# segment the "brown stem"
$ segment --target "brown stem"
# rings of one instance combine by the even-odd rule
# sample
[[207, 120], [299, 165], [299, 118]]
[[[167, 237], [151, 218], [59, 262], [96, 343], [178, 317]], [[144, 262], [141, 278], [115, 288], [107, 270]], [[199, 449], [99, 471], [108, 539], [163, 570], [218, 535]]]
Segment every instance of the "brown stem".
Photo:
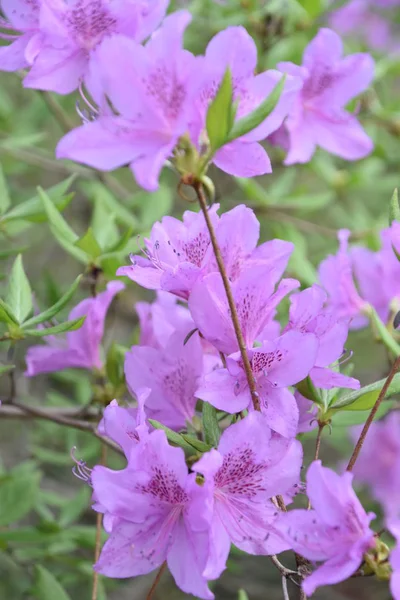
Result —
[[[64, 133], [67, 133], [72, 130], [75, 126], [70, 120], [62, 108], [50, 93], [45, 91], [39, 91], [40, 94], [43, 100]], [[122, 199], [127, 199], [133, 195], [111, 175], [100, 171], [94, 170], [97, 179]]]
[[[318, 431], [316, 440], [316, 444], [314, 456], [314, 461], [318, 460], [321, 444], [322, 432], [325, 426], [325, 423], [319, 422], [318, 423]], [[311, 502], [309, 499], [307, 509], [310, 510], [311, 508]]]
[[[101, 538], [102, 520], [103, 516], [102, 513], [97, 513], [96, 522], [96, 528], [95, 551], [95, 563], [97, 563], [99, 559], [101, 550]], [[94, 571], [93, 574], [92, 600], [97, 600], [98, 591], [99, 575], [98, 571]], [[107, 456], [107, 450], [106, 446], [102, 445], [101, 448], [101, 456], [100, 463], [102, 466], [106, 466]]]
[[104, 444], [121, 454], [123, 453], [120, 447], [110, 440], [99, 434], [97, 430], [97, 424], [84, 421], [60, 415], [61, 414], [47, 413], [42, 410], [15, 402], [13, 402], [12, 406], [17, 409], [33, 418], [46, 420], [64, 426], [69, 427], [83, 431], [89, 432], [97, 438]]
[[282, 584], [283, 596], [284, 600], [290, 600], [290, 599], [288, 591], [287, 578], [284, 576], [282, 576]]
[[393, 379], [400, 367], [400, 356], [398, 356], [392, 366], [388, 376], [374, 405], [362, 430], [347, 467], [347, 471], [352, 471], [353, 468], [358, 457], [365, 440], [366, 436], [376, 414], [380, 406], [386, 395], [390, 385]]
[[193, 186], [198, 198], [200, 206], [204, 216], [209, 233], [216, 260], [226, 293], [232, 321], [239, 348], [251, 395], [253, 404], [255, 410], [260, 411], [260, 404], [255, 382], [252, 371], [243, 335], [241, 329], [240, 323], [228, 276], [225, 267], [221, 252], [218, 243], [213, 225], [209, 216], [206, 199], [201, 182], [195, 182]]
[[167, 565], [166, 561], [164, 561], [159, 570], [157, 574], [149, 592], [146, 597], [146, 600], [152, 600], [153, 595], [160, 581], [164, 571]]

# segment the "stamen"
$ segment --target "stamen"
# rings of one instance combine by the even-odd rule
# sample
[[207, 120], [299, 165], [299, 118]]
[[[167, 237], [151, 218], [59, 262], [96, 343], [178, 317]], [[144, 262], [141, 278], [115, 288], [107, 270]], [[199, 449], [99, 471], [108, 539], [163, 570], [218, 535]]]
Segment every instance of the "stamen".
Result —
[[83, 89], [83, 82], [81, 81], [79, 85], [79, 86], [78, 90], [84, 102], [89, 109], [90, 113], [96, 116], [98, 116], [100, 112], [98, 108], [89, 100]]
[[350, 360], [352, 360], [351, 359], [353, 355], [353, 351], [351, 350], [344, 349], [343, 353], [342, 354], [337, 363], [339, 367], [340, 366], [341, 366]]
[[72, 470], [73, 474], [79, 479], [84, 482], [91, 486], [92, 484], [91, 478], [92, 470], [87, 466], [85, 462], [76, 458], [75, 453], [77, 448], [74, 446], [71, 450], [70, 454], [72, 459], [76, 463]]

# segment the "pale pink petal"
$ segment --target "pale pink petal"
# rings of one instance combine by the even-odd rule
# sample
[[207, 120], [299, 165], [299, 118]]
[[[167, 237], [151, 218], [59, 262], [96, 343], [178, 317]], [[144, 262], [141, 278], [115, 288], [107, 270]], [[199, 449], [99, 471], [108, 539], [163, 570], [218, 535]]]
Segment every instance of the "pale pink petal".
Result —
[[310, 377], [315, 387], [324, 389], [341, 388], [360, 389], [360, 382], [356, 379], [334, 371], [327, 368], [315, 367], [310, 372]]
[[272, 169], [269, 157], [263, 147], [258, 142], [248, 142], [237, 140], [222, 147], [216, 154], [213, 160], [216, 166], [226, 173], [239, 177], [252, 177], [261, 175], [271, 173]]
[[317, 587], [335, 584], [348, 579], [358, 568], [362, 561], [362, 553], [358, 556], [354, 556], [343, 554], [329, 560], [310, 575], [306, 577], [303, 583], [303, 589], [307, 596], [309, 596], [313, 594]]
[[321, 148], [346, 160], [358, 160], [368, 155], [373, 149], [373, 142], [354, 116], [339, 109], [331, 112], [317, 114], [315, 113], [312, 118], [314, 140]]
[[47, 47], [43, 47], [36, 59], [30, 71], [23, 81], [25, 87], [56, 92], [60, 94], [68, 94], [78, 88], [80, 80], [84, 75], [88, 65], [88, 60], [87, 56], [83, 51], [74, 49], [60, 49]]
[[36, 28], [38, 25], [41, 0], [1, 0], [1, 9], [9, 22], [18, 30], [24, 31], [24, 30]]
[[329, 66], [334, 64], [341, 59], [343, 50], [343, 45], [339, 36], [332, 30], [325, 28], [321, 28], [316, 36], [307, 47], [304, 53], [303, 60], [303, 64], [308, 70], [312, 71], [325, 65]]
[[253, 40], [244, 27], [229, 27], [215, 35], [209, 43], [206, 50], [206, 58], [210, 65], [219, 67], [221, 71], [230, 66], [234, 80], [252, 76], [257, 64], [257, 49]]
[[25, 376], [30, 377], [43, 373], [55, 372], [70, 368], [91, 368], [92, 365], [88, 363], [86, 356], [77, 349], [65, 349], [57, 348], [47, 345], [36, 345], [29, 348], [26, 355], [27, 370], [25, 372]]
[[262, 412], [266, 416], [269, 427], [286, 438], [294, 438], [297, 432], [299, 413], [296, 401], [292, 393], [284, 388], [276, 388], [265, 385], [260, 390], [260, 403]]
[[237, 379], [231, 375], [227, 369], [218, 369], [208, 374], [204, 377], [196, 391], [196, 396], [203, 400], [208, 402], [220, 410], [223, 410], [231, 414], [246, 409], [251, 399], [247, 386], [242, 385], [238, 391]]
[[26, 49], [28, 44], [31, 39], [31, 34], [25, 34], [16, 39], [15, 41], [8, 45], [0, 47], [0, 70], [2, 71], [11, 72], [28, 67], [29, 65], [26, 55]]

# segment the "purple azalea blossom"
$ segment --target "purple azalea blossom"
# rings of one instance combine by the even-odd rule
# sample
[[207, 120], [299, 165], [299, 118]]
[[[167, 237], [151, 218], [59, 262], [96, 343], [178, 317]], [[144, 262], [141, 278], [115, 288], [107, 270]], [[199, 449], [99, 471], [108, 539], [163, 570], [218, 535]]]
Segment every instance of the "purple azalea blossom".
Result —
[[268, 427], [266, 418], [260, 413], [253, 412], [237, 423], [230, 426], [222, 435], [218, 447], [205, 454], [192, 468], [205, 477], [205, 486], [210, 486], [213, 493], [213, 516], [211, 526], [211, 549], [208, 563], [203, 574], [206, 578], [216, 579], [225, 568], [230, 549], [231, 543], [250, 554], [274, 554], [288, 549], [287, 543], [273, 526], [279, 514], [272, 502], [272, 496], [286, 493], [299, 485], [302, 460], [302, 445], [296, 440], [289, 441], [279, 436], [275, 436]]
[[[190, 130], [192, 139], [200, 145], [204, 133], [207, 110], [210, 102], [214, 97], [225, 71], [229, 67], [232, 75], [234, 98], [238, 103], [236, 121], [254, 110], [271, 92], [283, 75], [279, 71], [270, 70], [254, 75], [257, 65], [257, 50], [255, 42], [243, 27], [229, 27], [223, 31], [218, 33], [208, 44], [203, 65], [202, 80], [199, 93], [196, 97], [198, 112], [197, 117], [191, 124]], [[272, 172], [271, 164], [265, 149], [258, 143], [280, 127], [291, 108], [296, 94], [301, 85], [301, 80], [289, 76], [279, 101], [269, 117], [251, 132], [219, 149], [213, 159], [214, 163], [222, 170], [230, 174], [241, 177], [251, 177]]]
[[319, 278], [322, 285], [328, 293], [329, 297], [329, 306], [339, 318], [351, 319], [351, 327], [354, 329], [362, 327], [366, 325], [368, 321], [366, 317], [362, 314], [368, 304], [361, 297], [356, 288], [353, 275], [353, 265], [348, 250], [348, 239], [350, 235], [350, 231], [346, 230], [340, 230], [338, 236], [340, 245], [337, 254], [328, 256], [325, 260], [321, 262], [319, 269]]
[[375, 10], [376, 7], [388, 7], [398, 2], [398, 0], [381, 0], [381, 2], [370, 2], [367, 0], [350, 0], [350, 1], [332, 13], [329, 20], [330, 26], [339, 33], [344, 36], [354, 36], [354, 34], [365, 41], [368, 47], [374, 50], [385, 51], [398, 49], [398, 44], [394, 41], [389, 19], [384, 15]]
[[305, 163], [310, 160], [318, 146], [347, 160], [358, 160], [368, 155], [373, 149], [372, 141], [360, 125], [355, 117], [344, 109], [347, 103], [368, 88], [373, 78], [374, 62], [370, 55], [359, 53], [342, 58], [343, 48], [339, 35], [328, 29], [321, 29], [305, 50], [302, 67], [291, 63], [279, 63], [278, 68], [282, 71], [302, 79], [303, 85], [297, 96], [294, 106], [285, 123], [290, 139], [290, 149], [284, 164]]
[[185, 427], [187, 422], [191, 422], [195, 413], [196, 399], [195, 392], [198, 386], [203, 370], [203, 351], [199, 336], [196, 332], [186, 343], [184, 343], [189, 330], [185, 329], [173, 333], [164, 349], [141, 346], [135, 346], [126, 354], [125, 365], [125, 372], [127, 384], [130, 391], [135, 394], [142, 388], [150, 388], [151, 392], [146, 401], [146, 412], [148, 417], [159, 421], [171, 428], [179, 430]]
[[368, 321], [366, 315], [369, 305], [373, 306], [383, 322], [387, 322], [392, 311], [397, 311], [400, 298], [400, 263], [393, 250], [400, 247], [400, 224], [393, 222], [391, 228], [384, 229], [381, 233], [382, 248], [375, 252], [366, 248], [356, 246], [348, 250], [348, 238], [351, 233], [347, 230], [340, 230], [339, 235], [340, 245], [337, 255], [329, 256], [321, 263], [319, 270], [320, 281], [329, 294], [329, 306], [339, 318], [351, 318], [351, 329], [365, 327]]
[[148, 427], [146, 423], [145, 404], [151, 392], [150, 388], [144, 388], [137, 391], [137, 408], [130, 408], [120, 407], [117, 400], [113, 400], [104, 410], [103, 417], [98, 426], [98, 430], [100, 434], [109, 438], [114, 441], [123, 449], [125, 456], [129, 459], [130, 452], [133, 446], [146, 436], [148, 432]]
[[321, 287], [314, 285], [309, 288], [291, 296], [291, 305], [289, 315], [289, 322], [284, 331], [297, 330], [303, 332], [314, 333], [318, 339], [318, 350], [314, 368], [310, 372], [310, 378], [316, 387], [327, 389], [338, 387], [356, 389], [360, 387], [359, 381], [327, 368], [341, 358], [345, 352], [344, 345], [348, 335], [348, 320], [343, 319], [339, 320], [332, 309], [325, 309], [324, 305], [327, 299], [327, 294]]
[[107, 312], [112, 301], [116, 295], [125, 288], [124, 284], [118, 281], [114, 281], [107, 284], [107, 289], [99, 294], [94, 298], [88, 298], [79, 303], [69, 314], [69, 320], [74, 320], [86, 315], [86, 318], [81, 328], [75, 331], [67, 332], [65, 338], [58, 336], [46, 336], [47, 344], [31, 346], [27, 352], [26, 358], [27, 368], [25, 375], [29, 377], [44, 373], [57, 371], [69, 368], [96, 369], [101, 369], [103, 364], [101, 356], [101, 342], [104, 332], [104, 325]]
[[170, 157], [180, 137], [186, 132], [194, 110], [194, 98], [198, 90], [198, 60], [182, 47], [183, 33], [191, 18], [187, 11], [178, 11], [165, 18], [162, 26], [151, 38], [145, 47], [125, 37], [117, 36], [106, 39], [97, 51], [96, 71], [103, 90], [118, 114], [110, 114], [109, 110], [99, 114], [95, 121], [88, 122], [67, 134], [60, 142], [56, 152], [58, 158], [67, 158], [87, 164], [100, 170], [112, 170], [129, 164], [139, 185], [148, 190], [157, 190], [160, 172], [166, 160]]
[[189, 331], [195, 328], [194, 323], [187, 308], [177, 303], [177, 298], [168, 292], [158, 291], [157, 298], [153, 303], [138, 302], [134, 305], [139, 318], [140, 330], [140, 346], [148, 346], [156, 348], [164, 348], [172, 334], [178, 329], [185, 327]]
[[35, 41], [41, 37], [38, 32], [39, 26], [39, 14], [42, 0], [1, 0], [0, 7], [6, 19], [0, 18], [0, 27], [6, 30], [19, 33], [0, 33], [0, 38], [11, 41], [10, 45], [0, 47], [0, 70], [5, 71], [14, 71], [28, 67], [34, 58], [34, 53]]
[[78, 88], [83, 81], [94, 96], [99, 99], [101, 91], [95, 56], [104, 41], [120, 35], [142, 42], [158, 26], [165, 13], [168, 4], [167, 0], [147, 0], [138, 3], [127, 0], [41, 0], [39, 32], [35, 46], [35, 59], [32, 67], [24, 82], [25, 87], [54, 91], [61, 94], [67, 94]]
[[[150, 238], [145, 240], [144, 257], [135, 255], [131, 257], [132, 265], [119, 268], [116, 275], [125, 275], [140, 285], [149, 289], [161, 289], [172, 293], [183, 299], [188, 299], [195, 283], [208, 273], [218, 271], [205, 221], [202, 214], [187, 210], [183, 216], [183, 221], [168, 216], [155, 223], [151, 231]], [[279, 240], [272, 240], [257, 247], [260, 225], [253, 211], [244, 205], [240, 205], [219, 217], [216, 213], [220, 205], [214, 205], [209, 211], [230, 281], [236, 281], [245, 268], [258, 266], [277, 273], [279, 278], [283, 272], [293, 249], [293, 244]]]
[[[141, 47], [133, 40], [116, 36], [106, 39], [96, 51], [96, 84], [106, 94], [117, 114], [100, 113], [95, 120], [71, 132], [60, 141], [56, 156], [83, 162], [101, 170], [110, 170], [129, 164], [139, 185], [149, 190], [157, 189], [160, 172], [166, 161], [173, 158], [173, 152], [182, 135], [189, 134], [190, 140], [201, 152], [204, 145], [207, 109], [217, 90], [227, 66], [232, 70], [236, 98], [239, 102], [236, 119], [248, 114], [267, 97], [282, 76], [278, 71], [270, 71], [254, 76], [257, 59], [256, 46], [250, 35], [242, 28], [229, 28], [212, 39], [204, 57], [195, 57], [182, 47], [183, 32], [191, 18], [187, 11], [179, 11], [166, 18], [160, 30], [155, 33], [145, 47]], [[237, 176], [253, 176], [272, 171], [269, 158], [258, 142], [280, 127], [291, 106], [301, 81], [289, 76], [280, 99], [272, 114], [253, 131], [222, 147], [213, 158], [218, 167]]]
[[115, 519], [109, 539], [105, 544], [95, 568], [101, 574], [114, 578], [126, 578], [148, 573], [159, 567], [165, 560], [178, 586], [185, 592], [207, 600], [213, 598], [203, 574], [209, 555], [209, 536], [212, 500], [208, 487], [198, 485], [194, 474], [189, 475], [182, 449], [170, 447], [163, 431], [154, 431], [132, 449], [126, 469], [116, 471], [97, 465], [93, 470], [91, 476], [97, 510], [107, 513]]
[[[258, 348], [247, 350], [260, 401], [261, 410], [267, 419], [268, 426], [274, 431], [288, 438], [293, 438], [297, 432], [299, 413], [296, 401], [293, 394], [286, 388], [299, 382], [307, 376], [315, 363], [318, 347], [318, 342], [315, 334], [290, 331], [273, 341], [265, 342]], [[242, 366], [240, 352], [228, 356], [226, 360], [227, 368], [215, 370], [205, 375], [196, 392], [197, 397], [228, 413], [236, 413], [251, 407], [252, 403], [251, 396], [245, 372]]]
[[[298, 280], [284, 279], [276, 286], [286, 265], [291, 249], [286, 248], [286, 243], [275, 240], [266, 243], [270, 249], [270, 259], [262, 266], [258, 265], [250, 266], [232, 283], [232, 291], [244, 339], [247, 347], [251, 348], [254, 342], [262, 340], [261, 334], [272, 334], [274, 338], [279, 331], [274, 320], [276, 307], [285, 296], [299, 285]], [[211, 273], [195, 284], [189, 300], [189, 307], [193, 320], [204, 338], [212, 344], [222, 353], [231, 354], [239, 349], [237, 340], [230, 315], [229, 307], [223, 283], [219, 273]]]
[[294, 395], [297, 405], [299, 413], [299, 416], [297, 432], [299, 434], [308, 432], [313, 430], [318, 426], [317, 421], [318, 409], [317, 405], [310, 400], [306, 398], [301, 394], [297, 390]]
[[395, 539], [397, 544], [395, 548], [391, 551], [390, 558], [390, 564], [392, 568], [392, 574], [390, 580], [390, 589], [394, 600], [400, 600], [400, 522], [397, 520], [390, 520], [388, 523], [388, 528], [391, 533]]
[[362, 562], [364, 554], [375, 545], [374, 533], [369, 526], [371, 520], [376, 516], [372, 513], [366, 513], [352, 488], [353, 474], [346, 472], [340, 476], [331, 470], [322, 466], [320, 461], [314, 461], [309, 468], [307, 474], [307, 491], [313, 510], [294, 510], [281, 516], [281, 529], [292, 549], [311, 561], [324, 562], [309, 576], [303, 581], [303, 589], [307, 596], [312, 595], [317, 587], [338, 583], [348, 578], [355, 572]]
[[[361, 452], [353, 469], [355, 480], [368, 486], [374, 498], [382, 504], [387, 518], [400, 518], [400, 415], [396, 412], [392, 412], [383, 420], [372, 423]], [[360, 433], [360, 427], [355, 427], [352, 431], [352, 439], [357, 440]]]

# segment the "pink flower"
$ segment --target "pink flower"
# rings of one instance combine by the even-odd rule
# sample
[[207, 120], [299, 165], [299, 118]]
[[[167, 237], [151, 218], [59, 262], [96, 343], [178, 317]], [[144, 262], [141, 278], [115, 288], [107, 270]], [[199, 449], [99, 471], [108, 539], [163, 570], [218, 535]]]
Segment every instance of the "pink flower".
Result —
[[249, 554], [274, 554], [287, 549], [287, 544], [274, 525], [278, 514], [271, 500], [276, 494], [285, 494], [298, 486], [302, 459], [302, 445], [296, 441], [288, 441], [279, 436], [274, 436], [268, 426], [266, 418], [259, 413], [254, 412], [230, 427], [222, 435], [218, 447], [203, 455], [199, 461], [193, 465], [193, 470], [205, 476], [205, 485], [211, 488], [213, 495], [213, 516], [211, 526], [211, 549], [204, 576], [213, 579], [218, 577], [225, 568], [230, 549], [231, 543]]
[[[183, 222], [168, 216], [163, 218], [161, 222], [156, 222], [151, 230], [150, 239], [145, 239], [144, 257], [135, 255], [131, 257], [132, 265], [120, 268], [116, 275], [124, 275], [146, 288], [168, 291], [183, 299], [188, 298], [196, 282], [208, 273], [217, 272], [218, 268], [214, 257], [209, 235], [202, 213], [186, 211], [183, 216]], [[291, 243], [278, 240], [272, 240], [257, 247], [260, 225], [253, 211], [244, 205], [240, 205], [218, 217], [217, 212], [219, 205], [213, 205], [209, 210], [210, 217], [216, 230], [216, 234], [230, 281], [236, 281], [246, 267], [259, 267], [276, 274], [278, 279], [284, 271], [293, 247]]]
[[[254, 110], [271, 92], [282, 76], [277, 70], [268, 70], [254, 76], [257, 65], [257, 49], [253, 39], [243, 27], [229, 27], [223, 31], [218, 33], [208, 44], [203, 65], [202, 82], [196, 100], [198, 112], [197, 117], [191, 125], [191, 136], [196, 145], [200, 143], [205, 126], [206, 114], [211, 101], [228, 66], [231, 70], [234, 92], [234, 99], [238, 104], [236, 121]], [[269, 117], [262, 122], [257, 128], [240, 138], [223, 146], [216, 154], [213, 161], [219, 168], [230, 174], [241, 177], [251, 177], [272, 172], [270, 160], [264, 148], [258, 143], [279, 128], [292, 106], [296, 93], [301, 85], [301, 81], [289, 76], [279, 102]]]
[[189, 475], [182, 449], [169, 447], [164, 431], [154, 431], [132, 449], [127, 468], [117, 472], [99, 465], [94, 468], [91, 477], [96, 501], [101, 505], [101, 512], [105, 511], [116, 519], [109, 538], [105, 544], [95, 568], [101, 574], [114, 578], [126, 578], [148, 573], [159, 567], [165, 560], [178, 586], [185, 592], [207, 600], [213, 598], [203, 574], [209, 556], [209, 533], [211, 517], [212, 498], [207, 486], [198, 485], [194, 474]]
[[[299, 413], [294, 396], [287, 388], [299, 382], [307, 376], [315, 362], [318, 345], [317, 339], [314, 334], [291, 331], [272, 341], [265, 342], [258, 348], [248, 350], [252, 371], [260, 401], [261, 410], [266, 417], [267, 424], [274, 431], [287, 438], [294, 438], [297, 432]], [[198, 397], [219, 409], [231, 413], [236, 413], [252, 407], [251, 395], [239, 352], [228, 357], [226, 361], [227, 368], [215, 370], [205, 375], [196, 392]]]
[[0, 70], [5, 71], [16, 71], [28, 67], [35, 58], [35, 44], [40, 41], [39, 26], [39, 11], [43, 0], [1, 0], [1, 9], [7, 19], [0, 18], [0, 25], [2, 29], [14, 32], [18, 32], [19, 36], [14, 33], [1, 33], [0, 38], [11, 41], [10, 45], [0, 47]]
[[[291, 279], [284, 279], [277, 285], [287, 259], [283, 261], [274, 254], [274, 242], [280, 242], [276, 240], [269, 242], [271, 251], [270, 264], [251, 266], [244, 270], [231, 287], [244, 339], [247, 347], [251, 349], [255, 341], [263, 341], [262, 335], [272, 333], [275, 339], [277, 331], [276, 324], [273, 320], [276, 308], [282, 299], [291, 291], [299, 285], [298, 281]], [[204, 338], [225, 354], [236, 352], [239, 348], [232, 322], [225, 290], [219, 273], [211, 273], [195, 284], [189, 300], [189, 307], [193, 320]]]
[[178, 329], [186, 328], [188, 332], [196, 327], [187, 308], [177, 303], [177, 297], [167, 292], [159, 291], [157, 294], [157, 300], [151, 303], [143, 302], [137, 302], [134, 306], [139, 318], [140, 330], [140, 346], [148, 346], [156, 348], [164, 348], [172, 334]]
[[148, 427], [146, 423], [145, 404], [150, 394], [151, 390], [146, 387], [138, 391], [137, 396], [138, 408], [128, 408], [120, 407], [117, 401], [113, 400], [104, 410], [103, 417], [98, 426], [98, 430], [100, 434], [109, 438], [117, 443], [123, 450], [128, 459], [133, 446], [134, 446], [148, 434]]
[[135, 346], [126, 354], [125, 365], [125, 372], [128, 389], [134, 394], [143, 388], [150, 388], [151, 392], [146, 401], [146, 413], [149, 418], [155, 419], [173, 429], [180, 429], [185, 428], [187, 422], [191, 422], [194, 415], [197, 400], [195, 395], [203, 370], [203, 350], [197, 332], [184, 344], [185, 339], [190, 330], [185, 328], [174, 332], [163, 349], [141, 346]]
[[318, 426], [317, 422], [318, 406], [310, 400], [301, 395], [297, 390], [294, 395], [297, 405], [299, 413], [299, 417], [297, 431], [298, 434], [308, 432], [313, 430]]
[[356, 288], [353, 273], [353, 267], [350, 255], [348, 251], [348, 239], [350, 235], [350, 231], [346, 230], [340, 230], [338, 236], [340, 245], [337, 254], [328, 256], [325, 260], [321, 262], [319, 269], [319, 278], [322, 285], [329, 294], [329, 305], [340, 319], [352, 319], [351, 325], [353, 329], [365, 326], [367, 323], [367, 319], [362, 313], [366, 305], [366, 303], [360, 295]]
[[362, 562], [364, 554], [375, 545], [374, 533], [369, 526], [371, 520], [376, 516], [372, 513], [366, 513], [352, 488], [352, 474], [347, 472], [340, 476], [329, 469], [322, 467], [321, 461], [314, 461], [309, 468], [307, 474], [307, 490], [313, 509], [309, 511], [305, 510], [294, 510], [281, 516], [281, 530], [294, 551], [314, 562], [323, 562], [303, 583], [304, 591], [308, 597], [320, 586], [334, 584], [347, 579], [355, 572]]
[[[353, 469], [355, 480], [368, 486], [374, 498], [382, 504], [387, 518], [396, 518], [400, 516], [400, 415], [396, 412], [392, 412], [382, 421], [374, 422], [371, 426], [361, 452]], [[352, 436], [356, 441], [359, 436], [360, 428], [353, 428]]]
[[67, 134], [60, 142], [57, 148], [57, 158], [69, 158], [89, 165], [100, 170], [112, 170], [129, 164], [139, 185], [151, 191], [158, 187], [159, 174], [165, 162], [171, 155], [180, 137], [186, 132], [194, 111], [194, 97], [198, 89], [198, 60], [182, 47], [183, 33], [191, 18], [187, 11], [178, 11], [165, 19], [162, 26], [151, 38], [145, 47], [123, 36], [116, 36], [106, 39], [96, 53], [96, 72], [102, 89], [118, 114], [110, 114], [109, 110], [99, 114], [95, 121], [89, 122]]
[[101, 91], [95, 60], [96, 53], [104, 42], [118, 35], [126, 36], [141, 42], [157, 27], [164, 15], [168, 4], [167, 0], [145, 0], [141, 2], [133, 2], [129, 0], [41, 0], [40, 19], [39, 23], [40, 39], [36, 46], [36, 55], [33, 66], [24, 81], [26, 87], [54, 91], [61, 94], [67, 94], [78, 88], [81, 82], [85, 83], [94, 97], [98, 98]]
[[[237, 119], [249, 114], [268, 96], [283, 75], [277, 71], [270, 71], [254, 76], [257, 59], [256, 46], [250, 35], [241, 27], [230, 28], [216, 35], [208, 46], [205, 57], [195, 57], [182, 47], [183, 32], [191, 18], [187, 11], [179, 11], [166, 18], [160, 30], [155, 33], [144, 48], [132, 40], [118, 36], [105, 40], [96, 52], [96, 74], [98, 86], [105, 93], [116, 112], [111, 114], [109, 109], [99, 113], [95, 122], [89, 122], [65, 136], [58, 145], [57, 156], [83, 162], [101, 170], [110, 170], [129, 164], [139, 185], [149, 190], [157, 189], [161, 169], [167, 160], [178, 162], [183, 152], [179, 146], [186, 135], [185, 143], [196, 147], [203, 159], [208, 146], [206, 131], [206, 116], [209, 105], [216, 93], [228, 66], [232, 70], [235, 98], [238, 102]], [[212, 159], [223, 171], [240, 176], [253, 176], [272, 171], [269, 158], [258, 142], [278, 128], [291, 107], [295, 94], [302, 82], [289, 76], [277, 106], [269, 117], [254, 130], [238, 139], [223, 146]]]
[[370, 54], [355, 54], [342, 58], [342, 43], [338, 35], [329, 29], [322, 29], [306, 48], [303, 58], [303, 65], [300, 67], [291, 63], [280, 63], [279, 69], [303, 80], [303, 86], [297, 94], [295, 104], [285, 124], [290, 137], [290, 149], [284, 164], [305, 163], [310, 160], [318, 146], [347, 160], [358, 160], [372, 152], [373, 144], [354, 116], [344, 110], [347, 103], [368, 88], [373, 78], [374, 64]]
[[96, 297], [83, 300], [69, 314], [70, 321], [86, 315], [85, 321], [80, 329], [67, 333], [64, 339], [59, 336], [47, 336], [47, 345], [30, 346], [26, 356], [27, 369], [25, 375], [29, 377], [44, 373], [52, 372], [70, 368], [101, 369], [103, 364], [100, 352], [105, 320], [108, 309], [114, 297], [125, 287], [123, 283], [116, 281], [107, 284], [107, 289]]
[[338, 320], [337, 316], [332, 309], [323, 308], [327, 298], [326, 292], [316, 284], [309, 288], [291, 296], [290, 300], [291, 304], [289, 315], [289, 322], [284, 331], [296, 330], [315, 334], [318, 340], [318, 350], [315, 365], [310, 373], [310, 377], [315, 386], [319, 388], [330, 389], [336, 387], [356, 389], [360, 387], [359, 381], [327, 368], [342, 357], [345, 351], [344, 345], [348, 335], [348, 320], [344, 319]]

